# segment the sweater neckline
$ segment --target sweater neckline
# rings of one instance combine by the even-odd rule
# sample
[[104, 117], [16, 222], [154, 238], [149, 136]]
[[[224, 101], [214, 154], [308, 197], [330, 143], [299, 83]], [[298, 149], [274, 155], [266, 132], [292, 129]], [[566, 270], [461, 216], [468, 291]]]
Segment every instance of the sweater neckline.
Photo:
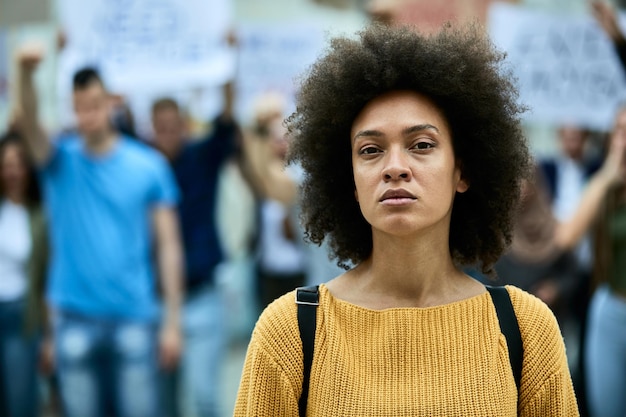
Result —
[[[427, 307], [392, 307], [378, 310], [364, 307], [336, 297], [329, 291], [325, 284], [320, 284], [319, 288], [321, 304], [333, 304], [340, 305], [347, 308], [373, 314], [382, 314], [394, 312], [434, 312], [452, 309], [465, 308], [469, 306], [481, 304], [490, 297], [489, 293], [486, 289], [483, 293], [460, 300], [449, 303]], [[327, 303], [323, 302], [328, 299]]]

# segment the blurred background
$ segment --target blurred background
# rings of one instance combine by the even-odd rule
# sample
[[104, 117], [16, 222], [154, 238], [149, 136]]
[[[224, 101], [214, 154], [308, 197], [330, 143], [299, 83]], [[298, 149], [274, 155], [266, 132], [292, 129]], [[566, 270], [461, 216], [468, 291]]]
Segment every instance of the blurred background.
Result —
[[[184, 136], [192, 141], [208, 137], [215, 128], [214, 119], [228, 110], [242, 132], [233, 158], [220, 167], [216, 219], [225, 256], [217, 271], [217, 285], [226, 299], [227, 359], [221, 363], [219, 387], [220, 415], [232, 415], [246, 345], [258, 314], [277, 292], [266, 294], [270, 282], [283, 279], [278, 292], [306, 283], [321, 283], [342, 272], [328, 260], [324, 249], [305, 244], [297, 220], [297, 207], [285, 205], [276, 210], [275, 188], [287, 181], [297, 184], [301, 174], [263, 172], [262, 165], [282, 161], [286, 147], [279, 121], [293, 111], [298, 78], [324, 49], [330, 36], [353, 33], [374, 19], [393, 24], [413, 24], [422, 31], [434, 31], [445, 22], [480, 21], [496, 45], [507, 53], [505, 69], [516, 78], [520, 91], [519, 99], [528, 106], [523, 125], [538, 163], [570, 160], [583, 172], [587, 162], [601, 159], [616, 110], [626, 95], [626, 84], [615, 42], [594, 17], [588, 0], [306, 0], [0, 0], [0, 131], [7, 131], [15, 97], [16, 50], [26, 43], [42, 45], [45, 56], [35, 76], [42, 125], [50, 137], [74, 127], [71, 80], [75, 70], [88, 65], [97, 68], [117, 103], [111, 120], [117, 128], [151, 144], [155, 141], [154, 102], [166, 96], [176, 101], [184, 120]], [[560, 267], [556, 281], [554, 271], [519, 285], [540, 295], [556, 311], [563, 329], [578, 395], [585, 404], [580, 362], [587, 302], [592, 292], [593, 242], [588, 238], [581, 243], [567, 268]], [[575, 211], [586, 179], [580, 173], [558, 183], [566, 194], [560, 197], [551, 189], [554, 217], [565, 219]], [[45, 416], [63, 415], [47, 375], [42, 375], [41, 388]], [[624, 0], [611, 3], [621, 23]], [[260, 137], [270, 138], [270, 148], [259, 149]], [[180, 405], [171, 415], [194, 415]], [[544, 283], [555, 284], [551, 294]], [[255, 155], [267, 158], [255, 162]]]
[[[71, 96], [71, 76], [76, 69], [87, 64], [98, 67], [109, 89], [118, 94], [131, 109], [139, 134], [150, 136], [149, 108], [154, 98], [169, 94], [180, 100], [197, 131], [206, 128], [206, 121], [220, 112], [221, 104], [220, 86], [231, 79], [236, 85], [235, 113], [242, 124], [251, 121], [254, 98], [264, 92], [276, 91], [285, 95], [289, 111], [295, 89], [295, 80], [324, 48], [326, 40], [335, 33], [351, 34], [375, 16], [401, 23], [416, 24], [421, 30], [430, 31], [447, 21], [478, 20], [486, 26], [496, 43], [509, 53], [508, 60], [520, 82], [522, 100], [533, 109], [526, 115], [531, 139], [538, 152], [548, 153], [556, 151], [556, 142], [551, 139], [555, 124], [576, 119], [597, 130], [607, 129], [622, 91], [621, 70], [608, 39], [591, 17], [589, 0], [521, 0], [515, 1], [469, 0], [434, 1], [418, 0], [278, 0], [270, 2], [247, 0], [188, 1], [183, 5], [165, 1], [106, 1], [85, 2], [65, 0], [0, 0], [0, 123], [6, 124], [10, 111], [11, 86], [15, 71], [11, 56], [17, 45], [34, 40], [45, 45], [46, 58], [37, 75], [43, 124], [51, 133], [72, 125]], [[228, 44], [227, 37], [235, 35], [237, 47]], [[612, 5], [621, 7], [619, 0]]]

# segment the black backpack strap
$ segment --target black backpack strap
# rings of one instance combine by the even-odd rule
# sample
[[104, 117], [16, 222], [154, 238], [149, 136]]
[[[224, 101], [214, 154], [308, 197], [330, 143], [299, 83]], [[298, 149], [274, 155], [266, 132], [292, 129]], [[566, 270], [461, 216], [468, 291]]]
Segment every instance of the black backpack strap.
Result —
[[319, 290], [318, 286], [308, 286], [306, 287], [300, 287], [296, 289], [296, 297], [298, 325], [303, 348], [303, 378], [302, 393], [299, 402], [299, 415], [302, 417], [306, 416], [306, 411], [308, 399], [309, 383], [313, 358], [316, 327], [316, 314], [319, 303]]
[[498, 287], [486, 286], [492, 298], [495, 307], [499, 322], [501, 331], [504, 335], [506, 339], [509, 353], [509, 358], [518, 392], [520, 388], [523, 362], [523, 344], [516, 315], [508, 292], [505, 287], [499, 286]]

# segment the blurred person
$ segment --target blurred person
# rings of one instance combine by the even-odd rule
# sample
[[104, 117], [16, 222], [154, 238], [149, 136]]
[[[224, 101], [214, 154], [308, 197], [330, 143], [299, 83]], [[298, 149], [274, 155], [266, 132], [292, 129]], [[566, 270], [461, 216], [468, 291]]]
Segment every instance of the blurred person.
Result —
[[[573, 250], [569, 251], [549, 268], [552, 278], [538, 283], [535, 294], [544, 294], [543, 300], [548, 303], [556, 314], [564, 334], [568, 351], [568, 356], [582, 413], [586, 414], [582, 357], [584, 350], [584, 334], [590, 296], [591, 274], [593, 263], [590, 235], [586, 234]], [[602, 163], [601, 158], [592, 152], [590, 141], [590, 131], [573, 123], [565, 123], [558, 128], [558, 151], [555, 156], [541, 159], [539, 165], [543, 179], [542, 184], [556, 220], [564, 222], [571, 218], [579, 205], [585, 189], [592, 175], [598, 170]]]
[[[108, 415], [146, 417], [159, 416], [158, 367], [170, 368], [177, 362], [181, 342], [179, 316], [181, 293], [181, 251], [175, 206], [178, 200], [178, 192], [171, 171], [163, 157], [152, 149], [117, 132], [111, 126], [111, 103], [109, 95], [97, 71], [87, 68], [77, 71], [73, 79], [73, 100], [77, 123], [77, 133], [66, 134], [54, 142], [49, 141], [39, 124], [37, 95], [33, 83], [33, 75], [43, 56], [43, 50], [32, 46], [22, 46], [17, 53], [18, 79], [18, 116], [20, 130], [39, 169], [50, 226], [52, 252], [47, 299], [52, 311], [54, 353], [64, 411], [68, 417], [87, 417]], [[156, 276], [159, 280], [163, 303], [159, 302]], [[153, 254], [157, 255], [157, 271], [153, 271]]]
[[614, 151], [611, 158], [607, 158], [601, 170], [592, 176], [572, 214], [563, 220], [556, 218], [550, 207], [547, 189], [541, 170], [538, 168], [534, 179], [524, 183], [521, 208], [515, 218], [513, 238], [511, 247], [496, 264], [496, 270], [505, 283], [515, 285], [536, 295], [552, 308], [558, 318], [562, 317], [560, 309], [568, 307], [568, 294], [572, 292], [571, 288], [578, 283], [581, 272], [574, 251], [576, 246], [589, 230], [610, 187], [622, 179], [623, 173], [620, 169], [619, 151]]
[[[291, 292], [269, 305], [258, 320], [249, 345], [234, 416], [360, 415], [381, 416], [578, 416], [577, 407], [560, 330], [553, 314], [543, 302], [514, 286], [497, 289], [507, 297], [523, 341], [523, 365], [517, 374], [495, 307], [495, 292], [463, 273], [460, 266], [478, 264], [486, 275], [511, 241], [513, 220], [522, 181], [530, 175], [531, 157], [521, 127], [515, 87], [502, 66], [503, 58], [479, 27], [456, 29], [447, 26], [435, 35], [424, 35], [409, 28], [394, 28], [372, 25], [356, 37], [333, 38], [328, 52], [313, 65], [301, 86], [295, 113], [287, 121], [292, 140], [289, 159], [300, 163], [305, 172], [302, 201], [303, 221], [313, 243], [327, 238], [339, 264], [355, 266], [319, 288]], [[313, 304], [312, 318], [311, 362], [305, 362], [304, 337], [299, 338], [300, 313]], [[306, 300], [295, 298], [304, 291], [317, 295]]]
[[170, 163], [173, 163], [190, 140], [188, 136], [185, 119], [177, 101], [169, 97], [164, 97], [156, 100], [152, 105], [151, 112], [151, 119], [153, 131], [153, 137], [150, 143], [164, 155]]
[[575, 211], [580, 199], [582, 192], [591, 176], [598, 170], [602, 163], [601, 159], [594, 157], [589, 157], [589, 138], [590, 132], [584, 128], [571, 124], [564, 124], [558, 128], [558, 153], [553, 157], [540, 159], [539, 165], [545, 180], [545, 185], [548, 196], [554, 208], [555, 216], [562, 220], [568, 218]]
[[301, 242], [303, 235], [295, 217], [297, 187], [299, 173], [292, 167], [285, 167], [286, 156], [289, 145], [289, 138], [282, 123], [285, 107], [284, 97], [277, 93], [267, 93], [256, 98], [253, 127], [246, 137], [245, 151], [259, 196], [259, 220], [258, 259], [259, 301], [261, 310], [278, 297], [306, 283], [306, 254]]
[[[621, 417], [626, 415], [626, 399], [623, 394], [626, 384], [626, 300], [626, 221], [626, 188], [622, 182], [611, 189], [598, 221], [594, 235], [594, 292], [590, 303], [585, 346], [584, 359], [588, 409], [592, 417]], [[626, 106], [622, 105], [616, 114], [610, 141], [626, 142]]]
[[131, 138], [137, 138], [137, 134], [134, 115], [129, 104], [123, 96], [117, 95], [113, 95], [112, 98], [113, 106], [111, 119], [113, 127], [120, 133]]
[[247, 343], [254, 324], [258, 318], [255, 251], [258, 244], [258, 197], [253, 184], [253, 176], [245, 159], [243, 133], [239, 133], [232, 156], [223, 165], [218, 176], [217, 205], [216, 214], [219, 238], [226, 260], [219, 267], [220, 286], [223, 290], [226, 301], [230, 343]]
[[[595, 156], [589, 156], [589, 138], [590, 132], [584, 128], [571, 124], [565, 124], [558, 128], [559, 153], [553, 157], [541, 159], [538, 164], [541, 171], [543, 188], [557, 220], [565, 221], [571, 218], [579, 206], [585, 189], [591, 177], [602, 165], [601, 159]], [[576, 249], [577, 261], [581, 270], [578, 275], [582, 278], [585, 274], [589, 274], [592, 264], [590, 244], [589, 239], [583, 238]], [[573, 278], [571, 288], [577, 292], [586, 292], [588, 279], [579, 279], [575, 282]], [[577, 317], [585, 312], [579, 311]]]
[[258, 96], [254, 104], [254, 120], [245, 137], [244, 154], [251, 173], [251, 178], [261, 202], [261, 219], [258, 253], [261, 306], [265, 306], [279, 296], [305, 283], [311, 285], [328, 281], [343, 271], [330, 258], [327, 242], [316, 244], [308, 242], [300, 222], [300, 207], [298, 203], [298, 188], [302, 181], [302, 170], [296, 165], [286, 166], [286, 157], [289, 146], [289, 138], [283, 124], [286, 108], [286, 99], [282, 94], [275, 92], [268, 92]]
[[9, 417], [38, 417], [41, 407], [41, 399], [37, 365], [39, 361], [40, 340], [47, 328], [43, 296], [48, 258], [47, 229], [41, 203], [40, 192], [35, 171], [19, 134], [10, 131], [0, 138], [0, 414]]
[[[610, 194], [594, 231], [594, 261], [593, 278], [594, 290], [590, 304], [585, 340], [584, 367], [588, 409], [591, 417], [626, 416], [626, 400], [623, 395], [623, 391], [626, 386], [626, 364], [624, 352], [626, 348], [626, 284], [624, 278], [626, 271], [623, 227], [626, 201], [623, 185], [614, 188]], [[626, 74], [626, 37], [620, 25], [614, 8], [604, 1], [591, 1], [593, 16], [612, 42], [623, 69]], [[626, 108], [623, 104], [616, 112], [611, 136], [616, 140], [623, 140], [626, 135]]]
[[[153, 138], [146, 142], [154, 147], [163, 154], [171, 165], [184, 146], [187, 139], [184, 127], [184, 121], [179, 110], [178, 104], [175, 100], [166, 97], [157, 100], [152, 104], [151, 113], [151, 119], [153, 131]], [[168, 417], [177, 417], [181, 415], [180, 386], [180, 363], [171, 368], [163, 370], [163, 378], [162, 393], [163, 399], [162, 404], [164, 411], [164, 415]], [[181, 313], [181, 324], [184, 339], [184, 309]], [[184, 345], [180, 356], [184, 355]]]
[[192, 414], [200, 417], [219, 416], [221, 371], [226, 352], [227, 332], [223, 294], [217, 284], [217, 266], [226, 261], [216, 222], [217, 188], [220, 172], [233, 153], [238, 129], [232, 115], [231, 87], [227, 84], [224, 88], [225, 104], [223, 112], [215, 119], [213, 128], [207, 137], [195, 141], [188, 138], [183, 116], [177, 102], [169, 97], [158, 100], [152, 106], [152, 120], [154, 133], [153, 144], [169, 159], [181, 192], [181, 199], [178, 208], [181, 227], [185, 261], [185, 296], [182, 313], [182, 325], [184, 341], [180, 372], [181, 393], [191, 409]]
[[557, 218], [550, 206], [548, 188], [541, 168], [537, 166], [534, 179], [524, 182], [522, 193], [522, 204], [515, 218], [512, 244], [510, 249], [498, 261], [495, 266], [502, 283], [515, 285], [536, 295], [554, 311], [557, 319], [563, 319], [570, 305], [569, 295], [581, 279], [582, 272], [575, 251], [576, 247], [587, 234], [597, 217], [610, 189], [624, 180], [624, 164], [623, 144], [617, 142], [610, 145], [610, 151], [600, 169], [591, 176], [574, 208], [574, 212], [562, 219]]
[[[601, 159], [595, 155], [590, 156], [589, 147], [589, 139], [590, 133], [587, 129], [571, 124], [564, 124], [558, 128], [558, 154], [549, 158], [544, 158], [539, 161], [539, 167], [544, 180], [543, 184], [555, 216], [559, 221], [564, 221], [571, 217], [576, 210], [589, 180], [594, 173], [599, 169], [602, 163]], [[588, 239], [583, 239], [576, 250], [578, 261], [584, 273], [589, 273], [592, 263], [590, 249], [590, 243]]]

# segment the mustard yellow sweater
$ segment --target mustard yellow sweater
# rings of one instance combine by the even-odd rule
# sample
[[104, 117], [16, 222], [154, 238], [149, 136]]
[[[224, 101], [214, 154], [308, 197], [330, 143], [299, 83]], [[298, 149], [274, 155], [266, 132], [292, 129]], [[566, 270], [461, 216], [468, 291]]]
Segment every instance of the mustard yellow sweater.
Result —
[[[448, 417], [579, 416], [566, 358], [564, 345], [556, 320], [546, 305], [533, 296], [514, 287], [507, 287], [518, 318], [525, 351], [519, 400], [509, 360], [505, 337], [501, 333], [494, 307], [488, 293], [450, 304], [428, 308], [399, 308], [377, 311], [359, 307], [335, 298], [321, 285], [314, 356], [311, 374], [307, 416], [401, 416]], [[298, 328], [294, 292], [278, 299], [265, 310], [256, 324], [248, 349], [235, 408], [235, 416], [297, 416], [303, 376], [302, 349]]]

